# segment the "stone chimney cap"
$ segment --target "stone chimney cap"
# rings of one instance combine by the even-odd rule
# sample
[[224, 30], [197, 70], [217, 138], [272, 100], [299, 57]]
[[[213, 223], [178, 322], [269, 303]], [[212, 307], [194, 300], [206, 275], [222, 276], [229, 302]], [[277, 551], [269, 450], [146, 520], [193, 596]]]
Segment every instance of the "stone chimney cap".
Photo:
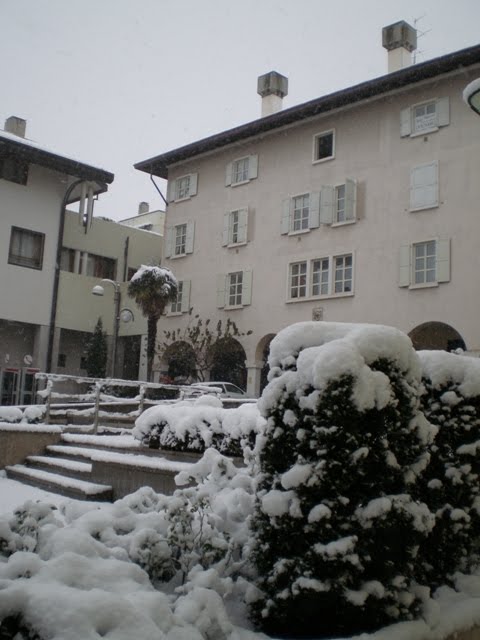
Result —
[[149, 212], [149, 203], [144, 201], [143, 201], [139, 203], [138, 209], [138, 213], [139, 215], [144, 214]]
[[270, 72], [258, 77], [257, 86], [257, 93], [263, 98], [271, 95], [275, 95], [281, 98], [285, 97], [288, 93], [288, 78], [275, 71]]
[[382, 45], [388, 52], [399, 48], [403, 48], [410, 52], [414, 51], [417, 47], [417, 34], [416, 29], [404, 21], [400, 21], [387, 26], [382, 29]]

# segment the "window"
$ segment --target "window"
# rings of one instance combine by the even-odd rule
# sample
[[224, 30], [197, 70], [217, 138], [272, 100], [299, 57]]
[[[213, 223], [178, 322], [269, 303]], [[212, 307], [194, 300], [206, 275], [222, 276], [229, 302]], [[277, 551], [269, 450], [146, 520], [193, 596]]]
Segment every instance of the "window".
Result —
[[87, 276], [98, 278], [107, 278], [113, 280], [116, 278], [116, 261], [115, 259], [88, 253], [82, 253], [82, 262], [81, 273]]
[[189, 311], [190, 299], [190, 294], [191, 282], [188, 280], [178, 281], [178, 288], [177, 297], [175, 301], [171, 303], [170, 310], [170, 314], [177, 314], [184, 313]]
[[250, 155], [235, 160], [226, 165], [226, 178], [225, 182], [226, 186], [234, 186], [239, 184], [243, 184], [258, 177], [258, 155]]
[[294, 301], [302, 298], [307, 299], [314, 297], [344, 295], [349, 295], [353, 293], [353, 254], [346, 254], [337, 256], [318, 258], [312, 260], [293, 263], [289, 264], [288, 295], [289, 300]]
[[345, 200], [346, 196], [346, 188], [345, 184], [335, 187], [335, 222], [345, 222], [347, 218], [346, 217], [346, 204]]
[[292, 231], [297, 231], [309, 229], [309, 204], [310, 194], [304, 194], [293, 198], [292, 206], [293, 210]]
[[438, 163], [434, 162], [427, 164], [423, 164], [412, 168], [410, 176], [410, 210], [415, 211], [428, 208], [437, 207], [439, 203], [438, 192]]
[[222, 245], [227, 246], [247, 243], [248, 209], [239, 209], [237, 210], [231, 211], [224, 214], [224, 224]]
[[195, 225], [193, 221], [177, 225], [167, 228], [165, 242], [165, 256], [173, 258], [181, 257], [193, 253], [194, 237], [194, 231]]
[[174, 255], [178, 256], [179, 255], [184, 255], [186, 252], [186, 244], [187, 224], [182, 224], [175, 227], [175, 244]]
[[239, 271], [218, 275], [217, 288], [217, 307], [221, 308], [225, 307], [230, 308], [236, 308], [245, 306], [251, 304], [252, 275], [252, 271]]
[[16, 227], [12, 227], [11, 232], [8, 262], [11, 264], [41, 270], [43, 263], [43, 257], [45, 234]]
[[61, 270], [73, 273], [75, 272], [75, 250], [69, 248], [63, 247], [61, 253], [60, 268]]
[[401, 120], [400, 124], [402, 137], [419, 135], [435, 131], [439, 128], [448, 125], [450, 117], [449, 108], [449, 97], [436, 99], [411, 106], [401, 111]]
[[313, 161], [318, 162], [334, 158], [334, 147], [335, 139], [334, 130], [318, 133], [314, 136], [313, 149]]
[[168, 184], [168, 194], [167, 198], [169, 202], [181, 201], [189, 198], [197, 194], [198, 174], [194, 173], [177, 178]]
[[435, 286], [439, 283], [450, 281], [450, 241], [447, 239], [432, 239], [426, 241], [418, 242], [411, 245], [401, 246], [400, 251], [399, 280], [399, 286], [404, 287], [417, 288]]
[[22, 185], [26, 185], [28, 178], [28, 163], [17, 158], [11, 157], [0, 158], [0, 178]]
[[314, 228], [318, 228], [320, 223], [319, 215], [320, 207], [320, 192], [312, 192], [291, 197], [284, 200], [283, 204], [281, 226], [281, 234], [299, 233], [307, 231]]

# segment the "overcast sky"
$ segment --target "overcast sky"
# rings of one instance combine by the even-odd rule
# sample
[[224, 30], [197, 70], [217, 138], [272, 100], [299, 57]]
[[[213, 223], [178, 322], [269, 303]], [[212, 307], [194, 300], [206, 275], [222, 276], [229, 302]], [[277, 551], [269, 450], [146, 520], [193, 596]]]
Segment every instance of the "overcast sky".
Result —
[[257, 76], [274, 69], [289, 77], [289, 94], [283, 104], [288, 107], [386, 73], [387, 55], [381, 44], [381, 27], [403, 19], [413, 25], [416, 18], [418, 31], [428, 31], [419, 41], [418, 62], [477, 44], [480, 31], [480, 0], [33, 0], [0, 0], [1, 52], [0, 126], [12, 114], [27, 119], [27, 137], [60, 153], [115, 173], [115, 182], [97, 204], [95, 214], [118, 219], [136, 214], [139, 201], [149, 201], [151, 209], [164, 207], [148, 176], [133, 169], [134, 163], [217, 132], [260, 117], [260, 98], [256, 93]]

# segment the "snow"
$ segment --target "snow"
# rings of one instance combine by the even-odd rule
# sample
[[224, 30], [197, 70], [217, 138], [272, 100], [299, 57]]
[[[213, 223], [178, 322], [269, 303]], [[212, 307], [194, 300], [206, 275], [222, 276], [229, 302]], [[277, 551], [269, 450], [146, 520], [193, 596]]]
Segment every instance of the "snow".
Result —
[[27, 432], [43, 433], [60, 434], [62, 431], [61, 427], [52, 425], [44, 425], [28, 424], [20, 423], [14, 424], [4, 423], [0, 422], [0, 431]]
[[[480, 395], [480, 358], [478, 358], [439, 351], [419, 351], [418, 354], [424, 376], [430, 379], [434, 388], [438, 389], [451, 383], [455, 383], [458, 387], [459, 392], [466, 398]], [[442, 394], [446, 397], [445, 402], [453, 405], [455, 402], [453, 395], [449, 394]]]
[[150, 277], [162, 283], [166, 293], [169, 292], [172, 285], [177, 285], [177, 280], [170, 270], [162, 267], [156, 266], [141, 265], [129, 281], [134, 283], [142, 280], [145, 276]]

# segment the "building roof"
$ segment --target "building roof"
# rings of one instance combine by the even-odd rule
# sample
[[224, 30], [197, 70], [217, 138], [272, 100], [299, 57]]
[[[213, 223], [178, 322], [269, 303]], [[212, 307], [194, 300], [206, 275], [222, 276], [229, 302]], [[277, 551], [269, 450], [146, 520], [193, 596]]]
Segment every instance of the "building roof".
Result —
[[162, 178], [168, 178], [168, 167], [176, 162], [184, 161], [199, 155], [297, 122], [338, 108], [357, 103], [370, 98], [378, 97], [385, 93], [407, 87], [415, 83], [480, 63], [480, 44], [475, 46], [405, 68], [304, 103], [200, 140], [137, 163], [133, 166], [137, 169]]
[[65, 156], [59, 154], [39, 145], [32, 141], [13, 134], [6, 131], [0, 130], [0, 158], [9, 155], [13, 155], [26, 161], [34, 164], [80, 178], [109, 184], [113, 182], [115, 175], [103, 169], [91, 166], [72, 158]]

